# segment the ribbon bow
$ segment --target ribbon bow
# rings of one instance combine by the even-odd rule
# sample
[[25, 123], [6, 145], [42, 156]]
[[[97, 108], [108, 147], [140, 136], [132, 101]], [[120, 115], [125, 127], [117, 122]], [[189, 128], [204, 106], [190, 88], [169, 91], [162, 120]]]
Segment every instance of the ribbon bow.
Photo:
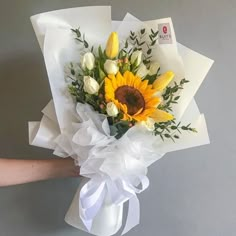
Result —
[[[140, 206], [139, 201], [136, 195], [138, 193], [140, 193], [146, 189], [149, 185], [149, 179], [145, 176], [140, 176], [131, 181], [128, 177], [127, 179], [123, 178], [122, 179], [112, 180], [108, 178], [96, 178], [92, 179], [83, 186], [80, 193], [79, 206], [80, 216], [86, 228], [90, 233], [92, 226], [94, 217], [98, 214], [99, 210], [102, 208], [104, 201], [107, 196], [111, 198], [111, 204], [115, 204], [117, 205], [122, 204], [127, 201], [129, 201], [128, 213], [126, 223], [122, 235], [126, 233], [135, 226], [139, 224], [140, 218]], [[140, 188], [137, 187], [140, 186]]]

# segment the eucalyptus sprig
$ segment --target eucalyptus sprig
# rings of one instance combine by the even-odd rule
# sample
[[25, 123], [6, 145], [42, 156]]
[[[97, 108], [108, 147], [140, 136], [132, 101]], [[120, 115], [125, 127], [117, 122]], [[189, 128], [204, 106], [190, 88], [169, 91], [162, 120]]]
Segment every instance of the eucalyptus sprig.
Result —
[[142, 50], [141, 46], [145, 44], [146, 43], [145, 38], [144, 40], [146, 33], [145, 35], [146, 29], [144, 28], [142, 29], [138, 32], [136, 33], [132, 31], [130, 31], [130, 35], [129, 37], [131, 41], [134, 46], [134, 51], [137, 50]]
[[165, 91], [163, 95], [162, 96], [165, 103], [161, 104], [158, 108], [162, 110], [168, 111], [172, 111], [172, 104], [177, 104], [180, 97], [179, 95], [175, 95], [178, 91], [183, 89], [184, 84], [188, 83], [189, 81], [184, 78], [184, 79], [181, 80], [179, 84], [178, 85], [175, 81], [174, 84], [174, 86], [168, 86]]
[[[78, 29], [71, 29], [72, 32], [76, 34], [76, 38], [75, 38], [79, 43], [83, 44], [84, 48], [87, 49], [89, 48], [89, 44], [88, 43], [85, 39], [85, 34], [82, 35], [81, 31], [80, 33], [80, 28], [76, 28]], [[91, 50], [91, 52], [93, 48], [92, 46]]]
[[197, 131], [195, 128], [191, 127], [191, 123], [187, 125], [181, 125], [181, 123], [180, 121], [177, 125], [175, 121], [176, 120], [170, 120], [172, 121], [157, 123], [155, 123], [154, 135], [159, 135], [164, 142], [164, 140], [165, 138], [170, 139], [174, 142], [175, 142], [175, 140], [179, 139], [182, 132], [180, 131], [188, 131], [192, 132], [197, 133]]
[[[152, 57], [152, 50], [154, 46], [156, 43], [158, 36], [158, 31], [154, 31], [152, 28], [150, 33], [148, 36], [149, 41], [148, 39], [147, 41], [147, 33], [145, 28], [142, 29], [136, 33], [130, 30], [129, 41], [126, 42], [130, 42], [133, 46], [133, 48], [127, 53], [132, 54], [133, 51], [140, 50], [144, 51], [142, 47], [145, 45], [146, 47], [146, 52], [143, 54], [144, 58], [143, 62], [145, 65], [149, 64]], [[126, 46], [128, 49], [127, 43]]]
[[155, 45], [158, 38], [158, 33], [159, 33], [158, 29], [157, 31], [154, 31], [152, 28], [151, 30], [151, 34], [149, 34], [149, 39], [150, 39], [149, 43], [148, 40], [146, 45], [148, 49], [146, 53], [148, 55], [144, 55], [144, 59], [143, 63], [146, 65], [149, 64], [152, 57], [152, 52], [154, 45]]
[[81, 90], [79, 85], [78, 85], [76, 81], [73, 81], [68, 87], [70, 94], [75, 98], [77, 102], [84, 103], [82, 104], [86, 103], [85, 95], [83, 91]]

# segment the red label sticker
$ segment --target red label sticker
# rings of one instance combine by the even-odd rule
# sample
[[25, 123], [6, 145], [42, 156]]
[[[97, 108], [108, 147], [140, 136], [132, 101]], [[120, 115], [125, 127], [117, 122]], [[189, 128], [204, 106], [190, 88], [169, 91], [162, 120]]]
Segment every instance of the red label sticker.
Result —
[[172, 37], [170, 25], [169, 23], [162, 23], [158, 25], [159, 36], [158, 39], [159, 44], [172, 44]]
[[162, 28], [164, 34], [168, 33], [167, 32], [167, 26], [163, 26], [163, 30]]

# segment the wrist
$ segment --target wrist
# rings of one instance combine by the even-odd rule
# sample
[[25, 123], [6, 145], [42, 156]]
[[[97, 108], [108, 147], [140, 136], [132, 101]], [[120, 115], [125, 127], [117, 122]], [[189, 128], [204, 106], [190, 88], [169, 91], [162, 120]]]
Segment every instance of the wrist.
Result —
[[79, 171], [81, 169], [77, 166], [75, 166], [74, 160], [71, 158], [66, 158], [64, 159], [58, 159], [58, 177], [78, 177], [79, 175]]

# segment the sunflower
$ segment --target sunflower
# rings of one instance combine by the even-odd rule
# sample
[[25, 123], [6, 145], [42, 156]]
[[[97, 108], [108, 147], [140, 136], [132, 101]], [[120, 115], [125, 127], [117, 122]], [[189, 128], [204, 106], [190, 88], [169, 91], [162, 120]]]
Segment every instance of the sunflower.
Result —
[[[122, 76], [119, 71], [116, 75], [112, 74], [108, 75], [105, 79], [105, 94], [106, 102], [114, 102], [117, 107], [123, 114], [123, 120], [134, 120], [138, 122], [145, 121], [149, 118], [153, 118], [157, 122], [165, 122], [174, 118], [172, 115], [162, 110], [160, 110], [156, 107], [160, 104], [161, 100], [160, 98], [154, 95], [157, 91], [161, 91], [157, 88], [157, 89], [153, 88], [153, 85], [149, 85], [147, 80], [143, 80], [129, 71], [126, 71]], [[163, 85], [158, 87], [163, 89]], [[163, 84], [167, 82], [165, 81], [160, 83]]]

